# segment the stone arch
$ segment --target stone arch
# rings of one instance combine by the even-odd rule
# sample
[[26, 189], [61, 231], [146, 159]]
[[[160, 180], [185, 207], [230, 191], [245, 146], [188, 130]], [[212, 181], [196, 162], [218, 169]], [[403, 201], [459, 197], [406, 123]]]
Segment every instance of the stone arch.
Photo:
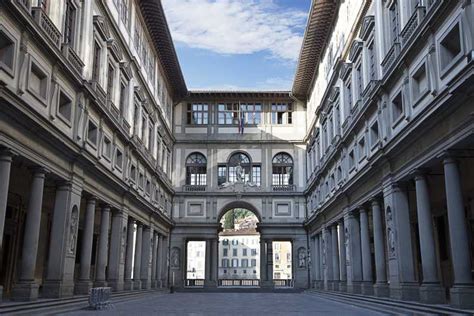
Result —
[[252, 204], [246, 201], [238, 200], [240, 201], [233, 201], [229, 203], [228, 203], [223, 207], [220, 210], [217, 217], [217, 223], [221, 223], [220, 222], [222, 218], [227, 212], [228, 211], [232, 209], [239, 208], [246, 209], [252, 212], [257, 218], [260, 224], [262, 221], [262, 217], [258, 209]]

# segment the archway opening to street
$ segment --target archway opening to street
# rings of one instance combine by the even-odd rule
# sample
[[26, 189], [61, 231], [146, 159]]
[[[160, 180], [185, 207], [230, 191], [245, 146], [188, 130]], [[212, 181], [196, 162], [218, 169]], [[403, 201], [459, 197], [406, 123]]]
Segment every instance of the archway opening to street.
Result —
[[206, 241], [188, 241], [187, 244], [186, 277], [186, 286], [204, 286], [204, 282], [206, 275], [205, 269], [206, 265]]
[[275, 287], [293, 287], [293, 269], [292, 260], [293, 256], [292, 251], [292, 243], [289, 241], [272, 241], [273, 264], [272, 268], [273, 274], [273, 283]]
[[220, 221], [222, 230], [219, 233], [218, 266], [218, 285], [224, 287], [258, 287], [260, 284], [260, 235], [257, 230], [258, 218], [253, 212], [245, 208], [232, 208], [223, 214]]

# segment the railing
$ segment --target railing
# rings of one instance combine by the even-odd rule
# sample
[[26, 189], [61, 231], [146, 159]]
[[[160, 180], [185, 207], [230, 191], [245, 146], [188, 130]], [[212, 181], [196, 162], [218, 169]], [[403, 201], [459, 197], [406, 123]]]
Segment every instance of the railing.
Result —
[[33, 18], [36, 22], [58, 49], [60, 49], [61, 39], [61, 34], [54, 24], [49, 18], [48, 16], [41, 7], [34, 7], [30, 10], [32, 10], [32, 14]]
[[185, 282], [185, 287], [204, 287], [204, 279], [186, 279]]
[[391, 48], [388, 52], [381, 64], [383, 69], [383, 73], [385, 74], [390, 68], [394, 63], [396, 59], [400, 53], [400, 43], [396, 42], [394, 42]]
[[294, 280], [290, 279], [274, 279], [273, 282], [275, 288], [289, 288], [294, 287]]
[[291, 192], [296, 190], [296, 186], [294, 185], [272, 185], [272, 191], [279, 192]]
[[417, 7], [408, 21], [404, 28], [400, 33], [401, 41], [402, 46], [404, 46], [415, 32], [416, 29], [420, 24], [425, 15], [425, 7], [421, 6], [417, 6]]
[[30, 5], [29, 0], [17, 0], [17, 3], [19, 3], [23, 9], [24, 9], [29, 12], [30, 10]]
[[219, 279], [218, 281], [218, 285], [222, 287], [256, 287], [260, 286], [260, 280], [258, 279]]
[[78, 72], [81, 76], [82, 75], [82, 71], [84, 66], [84, 64], [80, 58], [74, 50], [70, 45], [71, 44], [63, 43], [62, 46], [62, 53], [71, 64]]
[[184, 185], [183, 188], [185, 192], [202, 192], [206, 191], [206, 185]]

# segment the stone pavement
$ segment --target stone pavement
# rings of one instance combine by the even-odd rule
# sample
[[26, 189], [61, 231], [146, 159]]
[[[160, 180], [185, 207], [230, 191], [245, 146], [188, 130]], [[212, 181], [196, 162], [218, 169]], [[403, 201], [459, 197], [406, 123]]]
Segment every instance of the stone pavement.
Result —
[[116, 316], [123, 315], [190, 315], [195, 316], [206, 315], [243, 315], [247, 316], [254, 315], [262, 316], [289, 315], [383, 315], [376, 312], [351, 305], [335, 302], [318, 296], [301, 293], [176, 293], [164, 295], [149, 296], [135, 300], [115, 303], [111, 309], [103, 311], [94, 311], [84, 310], [67, 313], [62, 315], [77, 315], [86, 316], [98, 315], [105, 316], [112, 315]]

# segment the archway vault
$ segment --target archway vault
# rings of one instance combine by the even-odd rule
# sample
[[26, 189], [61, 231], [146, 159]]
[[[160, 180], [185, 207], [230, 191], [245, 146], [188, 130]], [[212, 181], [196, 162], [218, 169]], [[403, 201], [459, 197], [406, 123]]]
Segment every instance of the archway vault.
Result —
[[246, 209], [252, 212], [257, 218], [259, 223], [262, 223], [262, 218], [260, 213], [258, 209], [252, 204], [246, 201], [238, 200], [226, 204], [225, 206], [221, 208], [218, 214], [217, 221], [219, 224], [222, 218], [229, 210], [238, 208], [245, 209]]

